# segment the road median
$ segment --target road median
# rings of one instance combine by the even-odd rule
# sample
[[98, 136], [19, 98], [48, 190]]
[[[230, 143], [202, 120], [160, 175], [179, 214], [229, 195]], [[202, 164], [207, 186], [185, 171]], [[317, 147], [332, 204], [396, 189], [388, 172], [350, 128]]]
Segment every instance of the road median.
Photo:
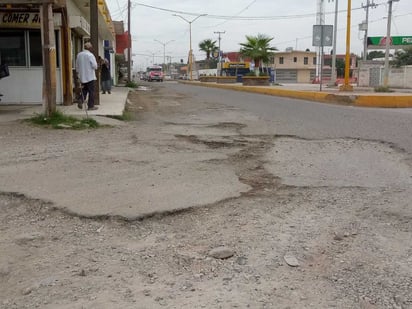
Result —
[[351, 93], [346, 92], [338, 93], [302, 90], [286, 89], [282, 89], [277, 86], [264, 87], [258, 86], [245, 86], [238, 84], [222, 84], [202, 82], [180, 81], [181, 83], [205, 87], [216, 88], [254, 93], [305, 100], [320, 102], [346, 105], [362, 107], [398, 108], [412, 108], [412, 95], [404, 93], [389, 94], [387, 93], [359, 93], [355, 92]]

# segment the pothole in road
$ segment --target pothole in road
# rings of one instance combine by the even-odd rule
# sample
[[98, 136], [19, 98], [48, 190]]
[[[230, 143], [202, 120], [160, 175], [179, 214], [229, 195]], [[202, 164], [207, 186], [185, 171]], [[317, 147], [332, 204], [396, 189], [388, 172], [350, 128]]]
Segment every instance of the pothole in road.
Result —
[[325, 186], [348, 187], [399, 187], [403, 188], [412, 186], [412, 173], [405, 154], [387, 144], [370, 141], [349, 139], [307, 140], [294, 138], [276, 138], [272, 148], [266, 155], [265, 159], [267, 163], [265, 167], [268, 171], [280, 177], [283, 184], [294, 186]]
[[209, 139], [207, 138], [201, 138], [195, 135], [184, 135], [176, 134], [175, 137], [182, 140], [185, 140], [191, 143], [196, 144], [201, 144], [205, 145], [209, 148], [214, 149], [225, 148], [229, 148], [242, 147], [246, 145], [248, 141], [244, 141], [240, 139], [234, 139], [231, 137], [221, 137], [217, 138], [215, 135], [214, 137]]
[[[260, 194], [266, 192], [272, 192], [279, 184], [278, 178], [264, 168], [265, 163], [262, 159], [270, 148], [273, 143], [273, 136], [243, 136], [245, 135], [238, 136], [202, 137], [191, 135], [187, 136], [183, 135], [176, 135], [176, 137], [195, 144], [202, 144], [211, 149], [232, 148], [239, 148], [236, 152], [229, 155], [227, 161], [233, 165], [240, 182], [246, 184], [252, 188], [248, 191], [241, 194], [245, 196]], [[224, 126], [240, 128], [243, 126], [232, 123], [222, 123], [217, 126]]]
[[217, 124], [209, 126], [209, 127], [213, 128], [230, 129], [240, 130], [241, 129], [247, 127], [247, 125], [239, 123], [231, 122], [222, 122]]

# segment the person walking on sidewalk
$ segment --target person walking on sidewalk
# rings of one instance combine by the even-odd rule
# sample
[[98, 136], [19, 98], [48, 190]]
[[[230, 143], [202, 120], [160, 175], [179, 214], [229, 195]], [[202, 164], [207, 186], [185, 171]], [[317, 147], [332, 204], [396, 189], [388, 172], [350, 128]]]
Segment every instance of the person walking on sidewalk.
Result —
[[101, 81], [102, 94], [105, 94], [106, 92], [109, 94], [111, 94], [111, 77], [109, 65], [109, 61], [106, 59], [102, 59], [101, 62], [101, 73], [100, 77]]
[[97, 80], [95, 71], [96, 71], [98, 67], [96, 59], [92, 52], [92, 45], [89, 41], [84, 44], [84, 50], [77, 55], [76, 62], [76, 70], [78, 74], [82, 87], [82, 100], [78, 104], [78, 106], [81, 110], [87, 95], [88, 95], [88, 99], [87, 103], [88, 107], [88, 110], [95, 110], [98, 108], [94, 106], [94, 99], [95, 81]]

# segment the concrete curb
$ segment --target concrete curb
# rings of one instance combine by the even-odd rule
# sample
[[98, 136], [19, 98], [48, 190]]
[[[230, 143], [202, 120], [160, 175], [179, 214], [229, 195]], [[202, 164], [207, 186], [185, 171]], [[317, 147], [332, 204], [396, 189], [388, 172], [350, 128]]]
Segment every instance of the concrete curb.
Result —
[[181, 83], [205, 87], [225, 89], [253, 93], [257, 93], [267, 95], [285, 97], [320, 102], [331, 103], [354, 106], [363, 107], [399, 108], [412, 108], [412, 95], [388, 95], [358, 94], [360, 93], [336, 94], [327, 92], [311, 91], [301, 91], [295, 90], [252, 86], [232, 85], [202, 82], [178, 81]]
[[385, 96], [362, 95], [357, 97], [354, 103], [355, 106], [372, 107], [397, 108], [412, 108], [412, 96], [410, 95]]

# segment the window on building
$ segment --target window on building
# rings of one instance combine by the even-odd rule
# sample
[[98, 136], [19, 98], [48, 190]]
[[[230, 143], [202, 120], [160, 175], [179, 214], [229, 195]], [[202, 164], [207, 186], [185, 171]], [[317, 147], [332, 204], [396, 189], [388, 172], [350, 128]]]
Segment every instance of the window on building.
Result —
[[293, 59], [294, 63], [297, 63], [297, 57], [294, 57]]
[[317, 60], [316, 57], [313, 57], [313, 65], [316, 65], [317, 64]]
[[26, 66], [26, 58], [25, 53], [26, 55], [25, 42], [25, 30], [0, 30], [0, 54], [1, 62], [9, 65], [10, 66]]
[[279, 64], [284, 64], [284, 57], [279, 57]]
[[308, 57], [304, 57], [304, 65], [308, 65]]
[[43, 62], [42, 57], [41, 34], [41, 31], [29, 31], [29, 45], [30, 65], [33, 66], [42, 66]]
[[[21, 66], [25, 67], [38, 66], [43, 66], [41, 34], [40, 30], [35, 29], [27, 30], [2, 30], [0, 32], [0, 61], [9, 65], [10, 66]], [[56, 46], [56, 61], [58, 67], [59, 65], [59, 49], [58, 32], [55, 30]]]

